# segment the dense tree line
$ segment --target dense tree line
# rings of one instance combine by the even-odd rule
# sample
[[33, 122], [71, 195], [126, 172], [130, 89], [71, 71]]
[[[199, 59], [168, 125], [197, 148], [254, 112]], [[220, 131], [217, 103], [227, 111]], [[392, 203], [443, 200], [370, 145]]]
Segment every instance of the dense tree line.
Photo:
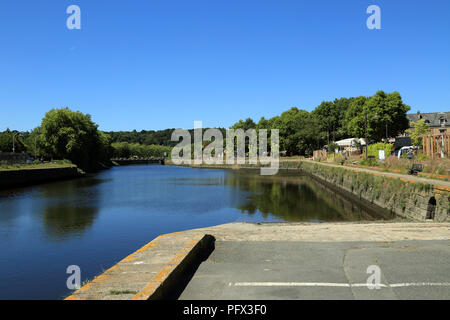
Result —
[[[388, 93], [379, 90], [375, 95], [368, 97], [363, 96], [357, 97], [335, 99], [334, 101], [324, 101], [311, 112], [294, 107], [271, 119], [262, 118], [257, 122], [250, 118], [238, 121], [229, 129], [241, 129], [245, 131], [249, 129], [280, 129], [280, 150], [285, 151], [289, 154], [299, 155], [309, 154], [314, 150], [321, 148], [325, 145], [342, 139], [354, 137], [365, 137], [365, 126], [367, 122], [367, 136], [370, 141], [377, 142], [386, 137], [394, 137], [408, 128], [409, 124], [405, 114], [411, 109], [402, 102], [402, 98], [398, 92]], [[171, 142], [171, 135], [174, 129], [155, 131], [108, 132], [113, 143], [122, 142], [127, 142], [131, 144], [174, 146], [179, 142]], [[220, 128], [225, 138], [225, 129]], [[194, 130], [189, 130], [192, 137]]]
[[[289, 154], [299, 155], [309, 154], [314, 150], [321, 148], [325, 145], [342, 139], [354, 137], [365, 137], [365, 129], [367, 123], [367, 136], [370, 141], [378, 142], [387, 137], [394, 137], [408, 128], [409, 123], [405, 115], [411, 108], [403, 103], [401, 96], [398, 92], [388, 93], [379, 90], [375, 95], [368, 97], [364, 96], [336, 99], [332, 101], [324, 101], [311, 112], [294, 107], [278, 116], [268, 119], [262, 118], [257, 122], [250, 118], [238, 121], [229, 129], [241, 129], [245, 131], [249, 129], [280, 129], [280, 150], [285, 151]], [[171, 141], [171, 135], [174, 129], [155, 131], [108, 132], [112, 142], [127, 142], [131, 144], [173, 146], [179, 143]], [[225, 129], [220, 128], [225, 138]], [[189, 130], [192, 137], [194, 130]]]
[[[110, 136], [112, 143], [125, 142], [132, 144], [149, 145], [154, 145], [174, 147], [179, 141], [171, 141], [171, 137], [172, 133], [175, 129], [166, 129], [155, 131], [151, 130], [149, 131], [145, 130], [139, 131], [139, 132], [135, 130], [131, 131], [120, 131], [116, 132], [112, 131], [106, 133]], [[225, 133], [225, 128], [219, 128], [224, 135]], [[193, 138], [193, 129], [187, 131], [189, 131]], [[204, 128], [203, 131], [207, 130], [207, 128]]]
[[311, 112], [294, 107], [278, 116], [268, 119], [262, 118], [256, 123], [251, 119], [241, 120], [230, 128], [235, 129], [240, 128], [246, 130], [252, 128], [257, 129], [279, 129], [280, 137], [280, 150], [284, 150], [289, 154], [302, 155], [306, 153], [310, 154], [314, 150], [319, 149], [325, 145], [338, 140], [355, 137], [365, 137], [365, 129], [367, 123], [367, 138], [371, 141], [377, 142], [386, 137], [394, 137], [408, 128], [409, 124], [406, 115], [410, 108], [402, 102], [402, 98], [398, 92], [388, 93], [379, 90], [374, 96], [366, 97], [340, 98], [333, 101], [324, 101]]
[[172, 147], [168, 146], [154, 145], [148, 145], [135, 143], [121, 142], [116, 142], [112, 144], [113, 150], [113, 158], [130, 158], [134, 157], [143, 158], [157, 157], [170, 156], [171, 151]]
[[174, 129], [167, 129], [165, 130], [153, 131], [149, 131], [143, 130], [139, 132], [135, 130], [131, 131], [120, 131], [116, 132], [112, 131], [106, 133], [110, 136], [112, 143], [125, 142], [132, 144], [150, 145], [175, 146], [177, 142], [171, 142], [171, 135]]
[[[257, 123], [251, 119], [241, 120], [234, 124], [230, 129], [268, 129], [278, 129], [280, 134], [280, 150], [296, 155], [310, 154], [314, 150], [338, 140], [353, 137], [364, 137], [367, 125], [367, 139], [376, 142], [380, 141], [385, 137], [394, 137], [409, 128], [406, 114], [411, 108], [404, 104], [399, 92], [387, 93], [379, 90], [375, 95], [336, 99], [332, 101], [324, 101], [311, 112], [294, 107], [270, 119], [261, 118]], [[98, 130], [98, 125], [92, 121], [90, 115], [65, 109], [51, 109], [42, 120], [41, 125], [30, 132], [21, 133], [8, 130], [0, 134], [0, 151], [11, 153], [14, 135], [15, 152], [27, 152], [32, 155], [54, 159], [69, 159], [87, 172], [108, 164], [112, 157], [124, 158], [161, 156], [165, 153], [170, 154], [170, 149], [179, 142], [170, 140], [174, 129], [169, 129], [156, 131], [102, 132]], [[418, 124], [411, 136], [419, 136], [425, 130]], [[225, 129], [220, 128], [225, 139]], [[194, 130], [189, 130], [192, 137]]]
[[[141, 158], [170, 156], [172, 147], [176, 145], [179, 141], [171, 141], [171, 136], [174, 129], [155, 131], [107, 132], [98, 131], [98, 125], [91, 121], [91, 117], [80, 112], [74, 112], [67, 108], [63, 109], [54, 109], [48, 112], [42, 120], [41, 125], [30, 132], [24, 132], [12, 131], [8, 129], [0, 134], [0, 152], [12, 152], [14, 139], [15, 152], [25, 152], [37, 158], [44, 158], [49, 160], [66, 159], [70, 160], [86, 171], [92, 171], [109, 165], [111, 158], [129, 158], [136, 157]], [[221, 129], [224, 135], [226, 129]], [[190, 132], [193, 137], [192, 128]]]

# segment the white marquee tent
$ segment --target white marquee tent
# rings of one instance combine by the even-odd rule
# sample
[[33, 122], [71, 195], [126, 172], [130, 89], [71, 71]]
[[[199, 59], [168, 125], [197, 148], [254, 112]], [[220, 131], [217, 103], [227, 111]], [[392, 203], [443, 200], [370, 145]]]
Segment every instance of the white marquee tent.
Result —
[[365, 146], [366, 144], [366, 143], [365, 139], [361, 138], [349, 138], [347, 139], [346, 139], [335, 142], [340, 148], [350, 147], [354, 147], [356, 145], [355, 140], [359, 142], [361, 145]]

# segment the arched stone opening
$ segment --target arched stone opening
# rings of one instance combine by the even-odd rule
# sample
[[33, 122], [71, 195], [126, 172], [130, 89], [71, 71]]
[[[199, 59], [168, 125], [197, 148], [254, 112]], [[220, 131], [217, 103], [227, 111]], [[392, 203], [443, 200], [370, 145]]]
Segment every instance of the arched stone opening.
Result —
[[426, 219], [430, 219], [434, 220], [435, 216], [436, 206], [437, 203], [435, 197], [431, 197], [429, 200], [427, 208], [427, 212]]

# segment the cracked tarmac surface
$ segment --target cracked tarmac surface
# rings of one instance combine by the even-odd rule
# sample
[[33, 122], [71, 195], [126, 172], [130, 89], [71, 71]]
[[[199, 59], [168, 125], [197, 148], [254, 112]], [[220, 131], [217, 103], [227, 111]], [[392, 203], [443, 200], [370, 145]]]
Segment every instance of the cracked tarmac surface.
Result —
[[[379, 241], [305, 242], [301, 241], [220, 241], [216, 242], [216, 249], [206, 261], [202, 263], [192, 279], [181, 295], [180, 299], [196, 300], [201, 299], [219, 300], [244, 299], [249, 300], [348, 299], [450, 299], [450, 244], [449, 240]], [[366, 272], [370, 266], [379, 266], [381, 288], [370, 290], [367, 285], [368, 278], [374, 274]]]

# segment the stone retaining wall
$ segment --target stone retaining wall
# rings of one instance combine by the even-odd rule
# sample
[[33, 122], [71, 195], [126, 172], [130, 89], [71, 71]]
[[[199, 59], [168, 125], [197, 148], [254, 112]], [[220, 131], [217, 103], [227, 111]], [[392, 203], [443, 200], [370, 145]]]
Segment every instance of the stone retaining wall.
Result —
[[53, 181], [78, 177], [82, 175], [82, 174], [78, 172], [78, 168], [74, 166], [72, 167], [41, 169], [15, 170], [0, 171], [0, 188], [7, 188], [19, 186], [25, 186], [40, 183], [50, 182]]
[[404, 181], [398, 178], [394, 178], [363, 172], [357, 172], [353, 170], [342, 168], [338, 168], [325, 165], [305, 162], [301, 162], [300, 167], [306, 172], [316, 177], [343, 189], [357, 196], [381, 207], [390, 210], [399, 216], [420, 221], [424, 221], [428, 219], [432, 219], [439, 222], [450, 221], [450, 189], [444, 186], [442, 187], [434, 185]]
[[0, 152], [0, 163], [10, 164], [25, 163], [30, 157], [28, 154], [24, 153], [1, 152]]

